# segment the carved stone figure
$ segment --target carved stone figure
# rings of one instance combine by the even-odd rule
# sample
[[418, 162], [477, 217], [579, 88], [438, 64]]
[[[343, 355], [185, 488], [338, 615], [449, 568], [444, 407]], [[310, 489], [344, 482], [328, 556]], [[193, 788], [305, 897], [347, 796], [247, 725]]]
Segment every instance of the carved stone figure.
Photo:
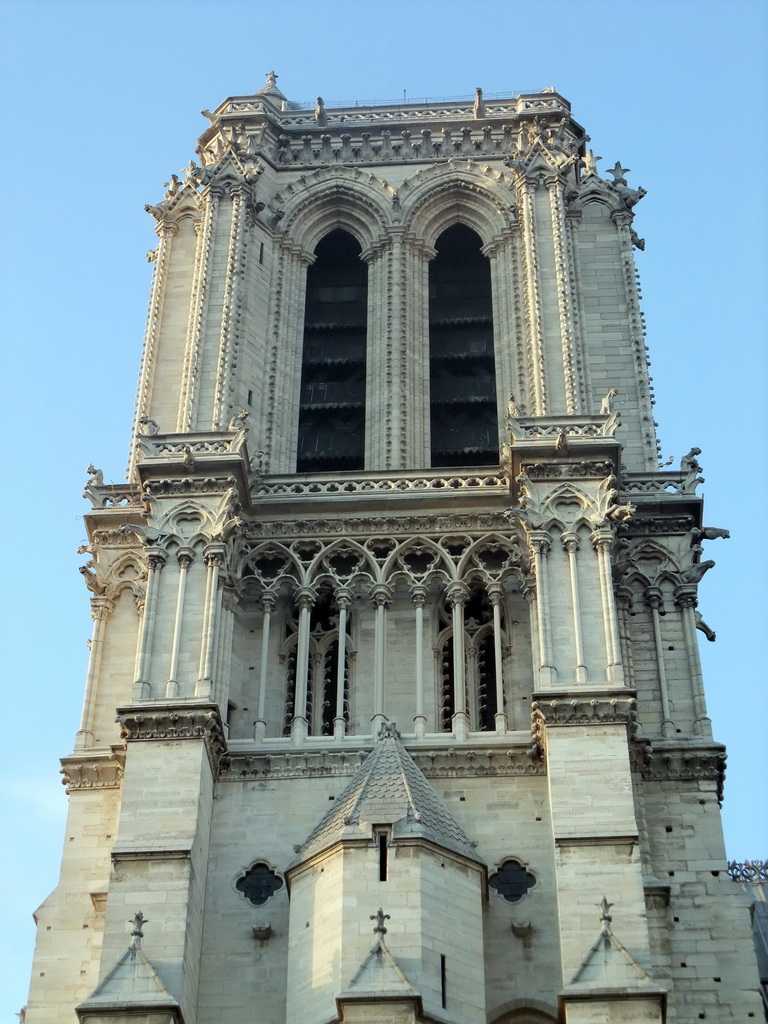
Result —
[[322, 127], [327, 126], [327, 115], [325, 110], [323, 98], [318, 95], [314, 112], [314, 120], [317, 126]]
[[697, 629], [704, 633], [705, 636], [708, 641], [713, 642], [716, 640], [716, 634], [707, 624], [698, 610], [694, 610], [696, 630]]
[[698, 584], [708, 570], [715, 566], [715, 561], [710, 559], [698, 563], [693, 565], [681, 573], [681, 579], [688, 583]]
[[473, 106], [473, 114], [475, 118], [481, 118], [485, 117], [485, 108], [482, 89], [478, 87], [475, 90], [475, 96]]
[[688, 454], [681, 458], [680, 468], [684, 476], [682, 483], [682, 489], [683, 493], [693, 493], [698, 484], [704, 484], [705, 480], [700, 474], [701, 467], [698, 461], [697, 456], [701, 454], [701, 449], [697, 447], [693, 447]]
[[159, 431], [159, 426], [155, 420], [145, 415], [140, 417], [138, 421], [139, 425], [144, 428], [141, 432], [146, 436], [151, 436], [156, 435]]
[[507, 404], [507, 412], [508, 416], [517, 419], [522, 415], [520, 408], [515, 398], [514, 393], [509, 393]]
[[107, 588], [106, 582], [101, 579], [90, 566], [94, 563], [90, 562], [87, 564], [79, 567], [79, 571], [82, 575], [85, 583], [94, 596], [103, 596]]
[[602, 400], [600, 410], [600, 415], [609, 415], [613, 412], [612, 405], [612, 399], [618, 396], [618, 390], [612, 387]]
[[695, 531], [699, 537], [707, 540], [722, 539], [730, 539], [730, 533], [727, 529], [711, 527], [703, 527]]
[[119, 528], [119, 532], [123, 534], [134, 534], [147, 544], [152, 544], [156, 542], [160, 539], [161, 535], [159, 531], [151, 527], [138, 524], [128, 523], [124, 523]]
[[89, 474], [89, 478], [84, 487], [88, 487], [92, 485], [98, 487], [103, 486], [104, 483], [102, 470], [97, 468], [92, 463], [87, 467], [87, 471]]
[[245, 422], [250, 415], [248, 410], [241, 408], [232, 416], [228, 424], [228, 430], [235, 431], [245, 427]]

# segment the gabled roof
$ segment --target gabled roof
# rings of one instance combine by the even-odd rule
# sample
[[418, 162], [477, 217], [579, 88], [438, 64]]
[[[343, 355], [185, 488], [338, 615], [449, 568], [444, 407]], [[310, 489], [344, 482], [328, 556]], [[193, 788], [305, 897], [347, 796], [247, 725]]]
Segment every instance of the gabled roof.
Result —
[[296, 866], [340, 841], [370, 839], [372, 826], [386, 824], [392, 826], [392, 839], [422, 839], [479, 864], [484, 864], [471, 842], [400, 742], [396, 729], [391, 723], [383, 728], [378, 741], [349, 784], [300, 849], [291, 866]]
[[613, 933], [611, 925], [612, 919], [608, 911], [611, 906], [603, 896], [601, 918], [602, 924], [600, 933], [562, 995], [578, 995], [580, 991], [588, 990], [613, 991], [623, 994], [646, 994], [650, 996], [663, 994], [664, 990], [660, 988]]
[[348, 986], [338, 997], [339, 1001], [358, 999], [370, 1000], [375, 999], [411, 999], [415, 1001], [420, 999], [420, 995], [411, 985], [386, 945], [381, 933], [361, 964]]
[[141, 947], [141, 926], [139, 922], [129, 947], [90, 996], [76, 1008], [78, 1014], [89, 1011], [130, 1009], [139, 1010], [165, 1010], [173, 1014], [173, 1019], [177, 1018], [178, 1002], [168, 991]]

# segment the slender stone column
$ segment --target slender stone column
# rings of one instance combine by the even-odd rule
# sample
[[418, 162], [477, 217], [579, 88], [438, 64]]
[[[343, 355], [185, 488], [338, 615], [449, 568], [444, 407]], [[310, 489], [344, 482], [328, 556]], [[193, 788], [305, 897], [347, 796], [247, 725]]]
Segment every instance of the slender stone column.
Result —
[[291, 727], [291, 735], [293, 742], [297, 745], [303, 744], [307, 737], [309, 724], [306, 716], [309, 660], [310, 611], [316, 600], [315, 592], [307, 588], [303, 588], [297, 592], [295, 599], [299, 607], [299, 614], [296, 661], [296, 676], [294, 710], [294, 715]]
[[672, 738], [675, 734], [675, 724], [671, 717], [665, 661], [660, 622], [660, 609], [663, 609], [663, 594], [659, 588], [653, 587], [647, 589], [645, 593], [645, 601], [651, 611], [655, 650], [658, 670], [662, 711], [662, 736]]
[[237, 356], [242, 284], [245, 267], [245, 258], [248, 235], [245, 224], [247, 201], [251, 192], [250, 187], [243, 181], [231, 189], [232, 201], [231, 230], [226, 268], [219, 349], [212, 420], [212, 429], [217, 430], [226, 428], [229, 413], [228, 406], [229, 385], [237, 362]]
[[345, 707], [344, 702], [346, 671], [346, 648], [348, 612], [351, 605], [351, 593], [345, 588], [340, 588], [336, 593], [335, 598], [339, 613], [336, 701], [334, 724], [334, 738], [343, 739], [346, 732]]
[[169, 676], [166, 686], [166, 697], [175, 697], [179, 695], [178, 668], [178, 661], [183, 623], [186, 585], [188, 570], [194, 558], [194, 552], [189, 548], [182, 547], [178, 550], [177, 559], [179, 566], [179, 574], [176, 609], [170, 659]]
[[548, 413], [546, 371], [541, 314], [538, 259], [536, 237], [535, 196], [536, 182], [522, 178], [519, 189], [520, 207], [522, 217], [523, 261], [526, 324], [528, 339], [528, 366], [529, 370], [531, 414], [541, 416]]
[[545, 689], [557, 683], [557, 671], [554, 664], [550, 626], [549, 593], [549, 585], [547, 567], [547, 555], [551, 545], [551, 537], [546, 530], [530, 530], [528, 536], [529, 543], [533, 556], [536, 585], [536, 632], [538, 640], [538, 667], [539, 687]]
[[675, 600], [681, 611], [683, 627], [693, 698], [694, 720], [694, 734], [704, 736], [712, 736], [711, 721], [708, 717], [696, 635], [695, 609], [697, 604], [695, 589], [684, 585], [675, 589]]
[[625, 677], [625, 683], [634, 689], [634, 666], [630, 633], [629, 613], [633, 602], [632, 590], [625, 586], [620, 586], [615, 590], [619, 622], [621, 646]]
[[609, 681], [624, 682], [614, 596], [611, 574], [610, 554], [614, 540], [612, 531], [608, 528], [603, 527], [592, 531], [592, 541], [597, 554], [599, 583], [601, 596], [606, 654], [606, 677]]
[[424, 682], [423, 659], [424, 621], [424, 609], [426, 602], [426, 587], [418, 585], [411, 588], [411, 598], [415, 611], [416, 640], [415, 647], [415, 674], [416, 696], [416, 711], [414, 719], [414, 731], [417, 738], [422, 738], [426, 733], [426, 717], [424, 713]]
[[492, 604], [493, 610], [494, 657], [495, 665], [496, 699], [495, 725], [497, 734], [502, 735], [506, 734], [508, 727], [508, 720], [505, 705], [503, 675], [503, 657], [501, 627], [501, 610], [504, 593], [502, 583], [492, 583], [487, 587], [487, 592]]
[[579, 369], [578, 365], [573, 311], [571, 303], [568, 244], [565, 223], [563, 196], [564, 182], [560, 175], [550, 175], [545, 180], [550, 202], [558, 306], [566, 404], [566, 411], [570, 416], [582, 412], [579, 394]]
[[447, 589], [446, 596], [452, 611], [453, 647], [454, 705], [454, 711], [452, 721], [454, 734], [458, 740], [466, 739], [469, 732], [469, 718], [467, 712], [467, 697], [465, 663], [464, 624], [464, 608], [469, 595], [468, 587], [462, 582], [454, 582]]
[[[616, 210], [611, 213], [611, 218], [617, 227], [621, 254], [621, 260], [629, 322], [629, 332], [634, 360], [634, 375], [637, 392], [637, 405], [638, 427], [642, 436], [643, 450], [647, 471], [653, 471], [658, 467], [654, 424], [654, 415], [642, 317], [633, 250], [631, 227], [633, 216], [629, 210]], [[627, 404], [630, 410], [632, 405], [631, 400]]]
[[257, 719], [255, 723], [255, 740], [263, 740], [266, 734], [266, 714], [265, 707], [269, 654], [269, 647], [271, 616], [276, 606], [277, 600], [276, 595], [272, 592], [267, 591], [261, 595], [261, 600], [263, 612], [259, 688], [257, 714]]
[[575, 675], [577, 683], [585, 683], [587, 679], [587, 668], [585, 664], [581, 618], [578, 578], [577, 552], [579, 547], [579, 539], [575, 533], [569, 532], [562, 535], [562, 543], [568, 557], [570, 578], [571, 601], [572, 605], [575, 663]]
[[371, 592], [371, 599], [375, 609], [374, 704], [372, 720], [373, 736], [377, 737], [381, 727], [387, 720], [384, 710], [385, 701], [384, 686], [386, 625], [386, 610], [391, 603], [392, 595], [390, 588], [381, 584], [374, 587]]
[[87, 747], [93, 743], [93, 722], [95, 707], [95, 687], [99, 676], [103, 650], [104, 628], [107, 620], [114, 609], [113, 601], [104, 596], [93, 596], [91, 600], [91, 615], [94, 622], [94, 627], [90, 647], [90, 653], [86, 680], [84, 701], [82, 710], [80, 727], [76, 737], [75, 748], [80, 749]]
[[[525, 575], [522, 593], [529, 609], [529, 619], [531, 643], [531, 655], [534, 672], [534, 689], [543, 689], [537, 669], [540, 661], [540, 644], [538, 630], [538, 612], [536, 594], [536, 582], [534, 573], [530, 572]], [[509, 723], [512, 729], [515, 725], [515, 716], [514, 707], [512, 707], [512, 717]]]
[[201, 651], [196, 696], [211, 697], [213, 686], [212, 675], [220, 597], [219, 588], [219, 576], [225, 553], [223, 544], [207, 545], [205, 550], [206, 578], [206, 592], [203, 619]]
[[167, 558], [166, 550], [156, 547], [148, 547], [146, 551], [148, 570], [146, 593], [137, 649], [135, 676], [133, 687], [133, 700], [150, 699], [151, 695], [150, 675], [152, 638], [153, 639], [159, 581], [159, 576]]
[[196, 409], [200, 351], [203, 338], [213, 237], [222, 190], [211, 186], [206, 186], [201, 193], [205, 211], [199, 227], [190, 310], [188, 322], [177, 431], [188, 431], [194, 429]]
[[[178, 230], [178, 223], [161, 219], [155, 227], [159, 237], [143, 351], [140, 382], [136, 408], [136, 425], [141, 416], [149, 415], [156, 358], [174, 237]], [[128, 476], [132, 480], [139, 455], [138, 446], [134, 438], [131, 453]]]
[[569, 272], [570, 305], [574, 324], [574, 347], [576, 355], [576, 364], [578, 371], [578, 388], [582, 411], [590, 411], [592, 390], [590, 368], [586, 353], [583, 301], [583, 288], [580, 263], [578, 256], [578, 231], [582, 216], [581, 210], [569, 209], [565, 210], [566, 243]]

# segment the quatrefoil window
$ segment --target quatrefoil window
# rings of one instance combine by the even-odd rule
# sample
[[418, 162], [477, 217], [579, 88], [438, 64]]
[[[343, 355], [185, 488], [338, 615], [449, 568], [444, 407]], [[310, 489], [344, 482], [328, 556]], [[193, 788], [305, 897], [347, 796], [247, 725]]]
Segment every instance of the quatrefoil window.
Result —
[[518, 902], [536, 883], [536, 877], [527, 870], [522, 863], [514, 859], [510, 859], [503, 862], [499, 869], [489, 877], [489, 886], [498, 892], [507, 902]]
[[235, 887], [240, 893], [254, 905], [261, 906], [283, 886], [283, 879], [264, 862], [257, 862], [236, 880]]

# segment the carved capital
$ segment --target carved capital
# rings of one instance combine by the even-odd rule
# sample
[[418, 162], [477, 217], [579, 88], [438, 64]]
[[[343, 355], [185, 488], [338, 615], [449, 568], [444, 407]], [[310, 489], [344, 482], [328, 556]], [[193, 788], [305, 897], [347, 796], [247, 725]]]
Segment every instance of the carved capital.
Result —
[[194, 549], [187, 547], [180, 547], [177, 552], [176, 557], [180, 567], [186, 569], [191, 565], [194, 560], [195, 554]]
[[550, 549], [552, 541], [551, 535], [545, 530], [532, 529], [528, 531], [528, 539], [531, 549], [535, 554], [546, 555]]
[[609, 553], [612, 549], [614, 544], [614, 534], [612, 529], [607, 526], [601, 526], [591, 532], [591, 540], [596, 551], [605, 551]]
[[91, 596], [91, 616], [94, 621], [100, 620], [105, 622], [114, 610], [114, 603], [110, 598], [103, 596]]
[[579, 546], [579, 538], [577, 534], [573, 532], [566, 532], [562, 534], [561, 540], [564, 548], [569, 554], [578, 550]]
[[458, 581], [450, 584], [446, 589], [446, 599], [452, 607], [459, 606], [463, 607], [466, 603], [469, 597], [470, 592], [468, 587], [465, 583]]
[[423, 609], [426, 605], [427, 591], [425, 586], [417, 585], [410, 588], [411, 599], [414, 607]]
[[225, 559], [225, 548], [223, 544], [216, 543], [207, 545], [204, 551], [204, 556], [205, 564], [210, 567], [214, 566], [221, 567]]
[[153, 702], [136, 706], [118, 709], [116, 720], [120, 725], [123, 738], [128, 742], [164, 740], [203, 740], [212, 767], [215, 772], [220, 758], [226, 751], [226, 742], [217, 706], [209, 703], [186, 702], [169, 704]]
[[487, 586], [486, 591], [489, 598], [493, 606], [499, 605], [502, 603], [504, 595], [504, 586], [499, 582], [492, 582]]
[[698, 603], [695, 585], [685, 584], [676, 588], [674, 594], [676, 604], [682, 609], [688, 608], [695, 609]]
[[339, 610], [346, 609], [347, 611], [351, 607], [352, 601], [352, 593], [347, 587], [339, 587], [334, 594], [334, 599]]
[[314, 606], [317, 596], [315, 591], [309, 588], [301, 588], [294, 594], [294, 602], [300, 610], [309, 610]]
[[272, 613], [275, 609], [277, 602], [277, 595], [271, 591], [264, 591], [261, 596], [261, 603], [263, 611]]
[[381, 607], [388, 608], [392, 600], [392, 589], [384, 584], [380, 584], [372, 588], [370, 595], [371, 601], [376, 608]]
[[168, 554], [164, 549], [154, 545], [146, 548], [145, 551], [146, 560], [149, 568], [157, 572], [161, 571], [167, 560]]
[[654, 608], [662, 612], [664, 602], [663, 593], [659, 587], [648, 587], [645, 592], [644, 597], [645, 602], [650, 608]]

